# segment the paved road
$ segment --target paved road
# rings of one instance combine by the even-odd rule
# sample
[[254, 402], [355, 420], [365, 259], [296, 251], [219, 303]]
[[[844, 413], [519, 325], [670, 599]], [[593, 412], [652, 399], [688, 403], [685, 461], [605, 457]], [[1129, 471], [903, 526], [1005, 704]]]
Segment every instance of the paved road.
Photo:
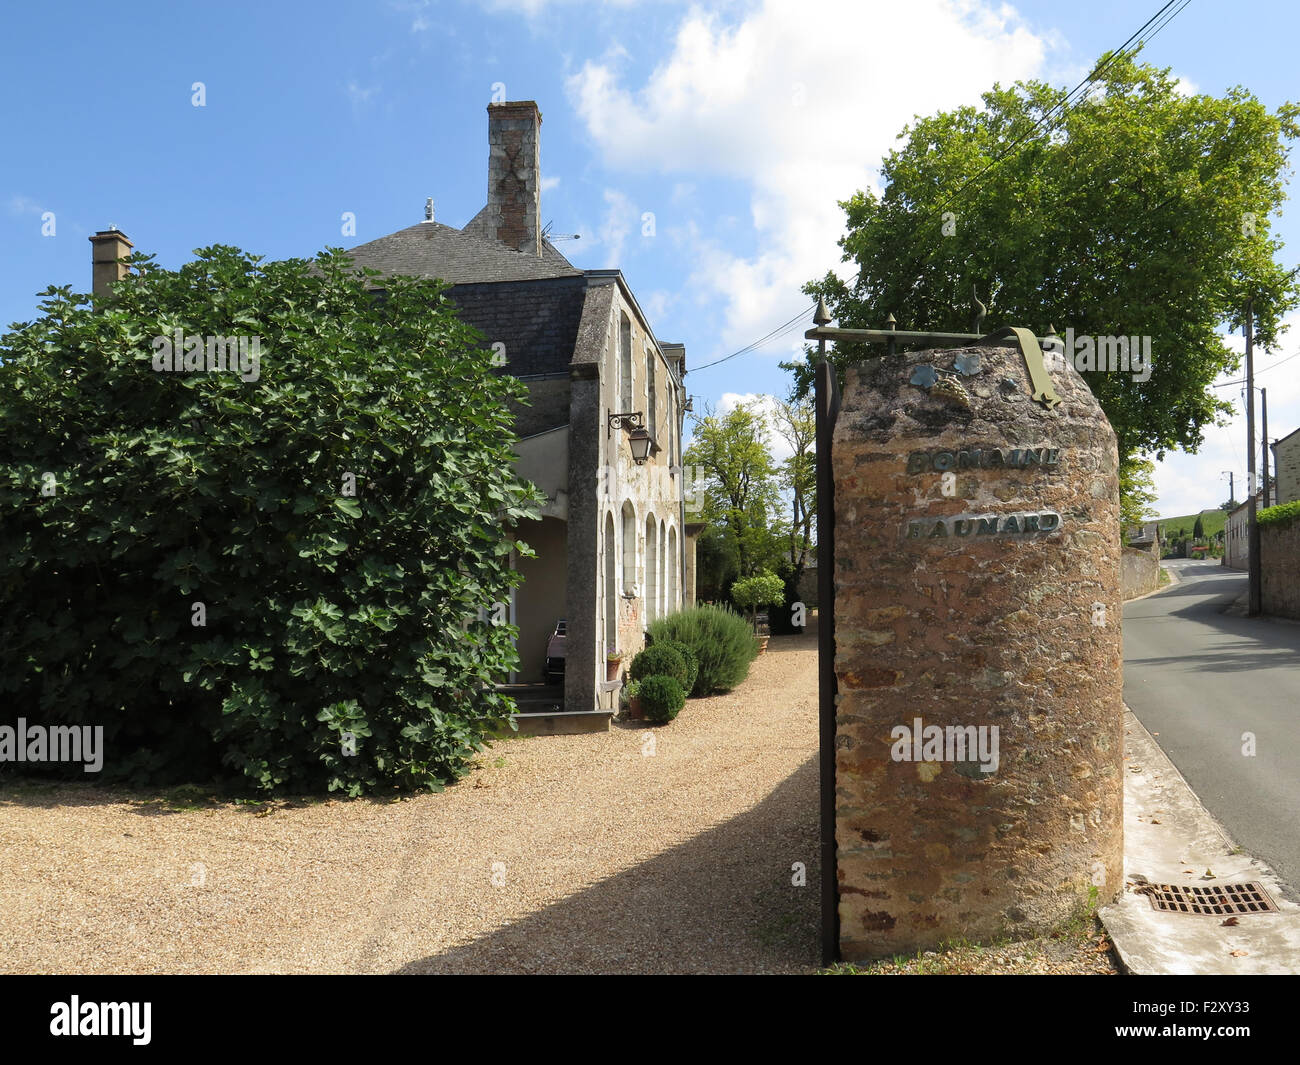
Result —
[[[1194, 559], [1169, 562], [1182, 582], [1153, 596], [1127, 604], [1124, 611], [1125, 700], [1209, 809], [1240, 845], [1270, 866], [1294, 889], [1300, 889], [1300, 624], [1231, 616], [1221, 613], [1247, 588], [1245, 575]], [[1243, 756], [1243, 733], [1255, 734], [1256, 755]]]

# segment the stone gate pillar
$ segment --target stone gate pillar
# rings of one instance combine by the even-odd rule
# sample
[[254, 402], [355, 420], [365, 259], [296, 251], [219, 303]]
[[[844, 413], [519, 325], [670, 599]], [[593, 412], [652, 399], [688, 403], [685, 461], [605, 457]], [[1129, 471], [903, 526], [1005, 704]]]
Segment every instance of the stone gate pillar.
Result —
[[1052, 410], [1036, 400], [1025, 358], [1015, 346], [908, 353], [869, 361], [849, 371], [832, 447], [835, 496], [836, 831], [841, 955], [848, 961], [933, 948], [946, 940], [1032, 934], [1056, 927], [1093, 896], [1103, 905], [1122, 887], [1122, 715], [1120, 541], [1116, 437], [1079, 373], [1058, 358], [1049, 378], [1062, 402]]

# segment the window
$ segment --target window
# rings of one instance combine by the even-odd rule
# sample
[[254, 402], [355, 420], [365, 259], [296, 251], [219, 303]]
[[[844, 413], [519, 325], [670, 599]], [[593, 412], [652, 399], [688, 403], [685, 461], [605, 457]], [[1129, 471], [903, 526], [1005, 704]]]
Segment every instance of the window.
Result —
[[656, 413], [655, 355], [653, 351], [647, 350], [646, 355], [647, 409], [647, 428], [656, 444], [658, 437], [658, 427]]
[[605, 521], [603, 550], [604, 558], [604, 635], [606, 647], [615, 647], [618, 641], [617, 630], [617, 592], [616, 581], [615, 534], [613, 516], [607, 513]]
[[620, 412], [629, 412], [633, 410], [633, 385], [632, 374], [633, 370], [631, 324], [627, 315], [624, 312], [621, 316], [619, 345], [620, 363], [619, 391]]
[[622, 508], [622, 530], [623, 594], [632, 594], [636, 585], [636, 548], [637, 532], [633, 507], [630, 501], [625, 501]]
[[658, 542], [658, 528], [653, 513], [647, 517], [645, 530], [646, 540], [646, 586], [644, 595], [646, 622], [652, 621], [658, 616], [657, 605], [659, 559]]

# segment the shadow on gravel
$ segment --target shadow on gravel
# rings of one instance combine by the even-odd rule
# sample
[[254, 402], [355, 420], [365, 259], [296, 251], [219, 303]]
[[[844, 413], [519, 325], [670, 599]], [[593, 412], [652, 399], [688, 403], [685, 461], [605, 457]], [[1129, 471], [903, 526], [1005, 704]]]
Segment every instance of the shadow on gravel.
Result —
[[[401, 974], [462, 973], [574, 973], [642, 974], [811, 972], [819, 968], [818, 834], [818, 760], [813, 756], [756, 807], [636, 867], [609, 878], [469, 944], [415, 961], [396, 971]], [[792, 863], [806, 865], [807, 886], [792, 886]]]

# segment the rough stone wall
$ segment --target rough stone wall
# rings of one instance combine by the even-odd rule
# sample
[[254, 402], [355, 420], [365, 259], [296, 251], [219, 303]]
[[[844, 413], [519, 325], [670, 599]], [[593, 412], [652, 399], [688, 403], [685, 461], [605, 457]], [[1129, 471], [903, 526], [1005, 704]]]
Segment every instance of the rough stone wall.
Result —
[[[957, 936], [986, 939], [1059, 926], [1097, 887], [1101, 903], [1114, 898], [1122, 884], [1122, 715], [1120, 553], [1116, 438], [1080, 375], [1059, 363], [1051, 378], [1064, 402], [1052, 413], [1031, 400], [1024, 359], [1015, 348], [964, 349], [981, 357], [981, 372], [961, 378], [971, 409], [907, 383], [916, 366], [955, 367], [954, 352], [915, 353], [874, 360], [850, 372], [834, 437], [837, 721], [836, 730], [836, 819], [842, 956], [852, 960], [926, 949]], [[965, 515], [1016, 517], [1031, 531], [981, 535]], [[899, 727], [913, 732], [919, 719], [922, 740], [938, 725], [946, 741], [938, 752], [902, 742]], [[983, 772], [992, 761], [967, 726], [998, 738], [997, 770]], [[916, 451], [928, 453], [926, 472], [909, 473]], [[958, 454], [974, 449], [989, 454], [962, 467]], [[1018, 469], [1025, 450], [1037, 450], [1039, 461]], [[956, 740], [975, 741], [976, 751], [959, 749]]]
[[1269, 524], [1260, 527], [1261, 606], [1264, 614], [1300, 620], [1300, 520], [1284, 526]]
[[1122, 598], [1126, 601], [1146, 594], [1159, 588], [1159, 558], [1152, 553], [1151, 549], [1123, 547], [1121, 559], [1121, 580]]

